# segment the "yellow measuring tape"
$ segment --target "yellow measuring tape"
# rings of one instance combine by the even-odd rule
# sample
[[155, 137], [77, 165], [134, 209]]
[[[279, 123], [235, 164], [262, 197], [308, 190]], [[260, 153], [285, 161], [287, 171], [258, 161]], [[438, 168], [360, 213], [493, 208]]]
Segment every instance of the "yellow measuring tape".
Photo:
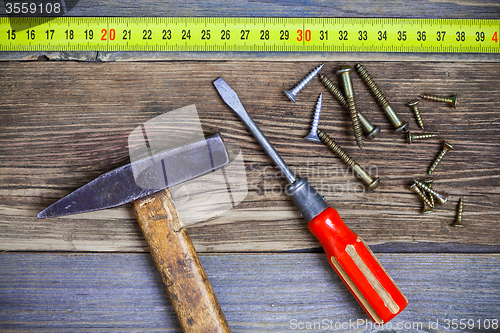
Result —
[[59, 17], [55, 18], [27, 17], [0, 17], [0, 51], [217, 51], [318, 52], [424, 52], [447, 53], [500, 53], [500, 20], [365, 18], [257, 18], [201, 17], [197, 18], [181, 17]]

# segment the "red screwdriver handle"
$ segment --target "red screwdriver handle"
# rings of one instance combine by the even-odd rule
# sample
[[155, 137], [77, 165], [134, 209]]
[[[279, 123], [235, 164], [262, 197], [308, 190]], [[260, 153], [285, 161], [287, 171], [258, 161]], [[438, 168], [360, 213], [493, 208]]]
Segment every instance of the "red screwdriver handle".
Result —
[[309, 229], [319, 241], [324, 249], [330, 264], [350, 291], [373, 321], [379, 324], [388, 322], [403, 310], [409, 304], [407, 299], [381, 264], [363, 240], [346, 226], [336, 210], [332, 207], [328, 207], [308, 223]]

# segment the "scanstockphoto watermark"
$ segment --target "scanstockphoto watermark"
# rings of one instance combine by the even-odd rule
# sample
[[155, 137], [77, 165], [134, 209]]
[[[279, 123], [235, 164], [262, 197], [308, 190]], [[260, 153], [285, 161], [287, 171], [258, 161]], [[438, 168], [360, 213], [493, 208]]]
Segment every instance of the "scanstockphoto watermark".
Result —
[[[318, 192], [325, 196], [337, 196], [349, 194], [361, 194], [366, 192], [367, 188], [356, 175], [354, 171], [350, 168], [339, 166], [318, 166], [309, 162], [299, 167], [290, 166], [290, 170], [295, 174], [298, 179], [307, 177]], [[259, 180], [249, 184], [249, 188], [256, 192], [257, 195], [272, 196], [278, 196], [283, 195], [286, 191], [287, 185], [280, 181], [283, 176], [282, 172], [272, 165], [268, 165], [261, 169], [253, 169], [251, 179], [255, 179]], [[378, 166], [369, 166], [365, 169], [370, 176], [374, 178], [378, 177]], [[337, 181], [340, 177], [344, 181]]]
[[[338, 183], [334, 183], [321, 179], [315, 182], [311, 182], [317, 192], [324, 196], [332, 197], [350, 195], [357, 195], [365, 193], [367, 189], [365, 185], [355, 179], [346, 182]], [[265, 180], [262, 182], [252, 182], [248, 184], [249, 189], [254, 191], [257, 195], [272, 196], [280, 196], [285, 194], [288, 186], [274, 180], [273, 181]]]
[[361, 319], [345, 321], [334, 321], [329, 319], [325, 319], [313, 321], [302, 321], [295, 319], [291, 319], [289, 324], [290, 330], [306, 330], [315, 331], [320, 330], [321, 332], [332, 331], [373, 330], [371, 329], [384, 330], [395, 330], [399, 331], [414, 330], [423, 330], [424, 328], [434, 330], [454, 330], [461, 329], [459, 330], [500, 331], [500, 324], [498, 318], [469, 318], [438, 319], [430, 320], [425, 322], [411, 321], [393, 321], [381, 324], [374, 323], [367, 319]]
[[393, 329], [400, 330], [422, 330], [424, 326], [423, 322], [415, 322], [405, 321], [391, 322], [379, 324], [371, 322], [370, 320], [364, 319], [351, 320], [342, 322], [328, 319], [324, 319], [316, 321], [302, 321], [295, 319], [291, 319], [289, 326], [291, 330], [321, 330], [322, 332], [327, 331], [337, 331], [341, 330], [343, 331], [358, 330], [385, 329], [389, 330]]
[[[320, 166], [307, 160], [307, 162], [298, 167], [294, 166], [289, 166], [290, 170], [299, 178], [308, 177], [318, 177], [322, 178], [337, 177], [356, 177], [356, 173], [350, 168], [339, 165]], [[272, 177], [278, 178], [283, 177], [282, 172], [272, 165], [267, 165], [261, 169], [253, 169], [252, 171], [254, 176], [261, 178]], [[378, 166], [374, 165], [368, 165], [365, 169], [371, 177], [379, 177]]]

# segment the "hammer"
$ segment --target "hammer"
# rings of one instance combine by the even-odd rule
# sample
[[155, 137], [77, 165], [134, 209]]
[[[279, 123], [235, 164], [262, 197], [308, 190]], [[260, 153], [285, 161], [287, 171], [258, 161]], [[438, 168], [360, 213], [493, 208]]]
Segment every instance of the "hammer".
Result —
[[102, 175], [71, 193], [40, 212], [36, 217], [41, 218], [55, 217], [115, 207], [133, 201], [133, 209], [177, 315], [184, 332], [203, 332], [212, 333], [231, 332], [224, 315], [193, 245], [173, 202], [169, 187], [205, 174], [229, 163], [228, 151], [220, 135], [216, 134], [212, 137], [176, 148], [160, 152], [125, 165]]

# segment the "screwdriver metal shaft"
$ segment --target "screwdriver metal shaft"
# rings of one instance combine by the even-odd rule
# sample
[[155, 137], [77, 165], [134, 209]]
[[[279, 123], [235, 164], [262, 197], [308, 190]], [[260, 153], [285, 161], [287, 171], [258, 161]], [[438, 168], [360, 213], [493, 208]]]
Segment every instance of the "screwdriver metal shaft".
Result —
[[306, 221], [310, 221], [328, 207], [327, 203], [309, 183], [306, 177], [298, 180], [278, 153], [263, 134], [245, 109], [237, 95], [221, 77], [213, 83], [224, 101], [238, 116], [246, 126], [265, 151], [271, 158], [276, 165], [282, 172], [289, 184], [286, 190], [286, 194], [291, 198], [294, 204], [300, 212], [302, 216]]
[[242, 104], [237, 95], [227, 84], [222, 78], [220, 78], [213, 82], [226, 104], [235, 112], [264, 150], [274, 162], [276, 166], [280, 169], [284, 176], [290, 184], [295, 183], [297, 179], [286, 163], [284, 161], [255, 123]]

